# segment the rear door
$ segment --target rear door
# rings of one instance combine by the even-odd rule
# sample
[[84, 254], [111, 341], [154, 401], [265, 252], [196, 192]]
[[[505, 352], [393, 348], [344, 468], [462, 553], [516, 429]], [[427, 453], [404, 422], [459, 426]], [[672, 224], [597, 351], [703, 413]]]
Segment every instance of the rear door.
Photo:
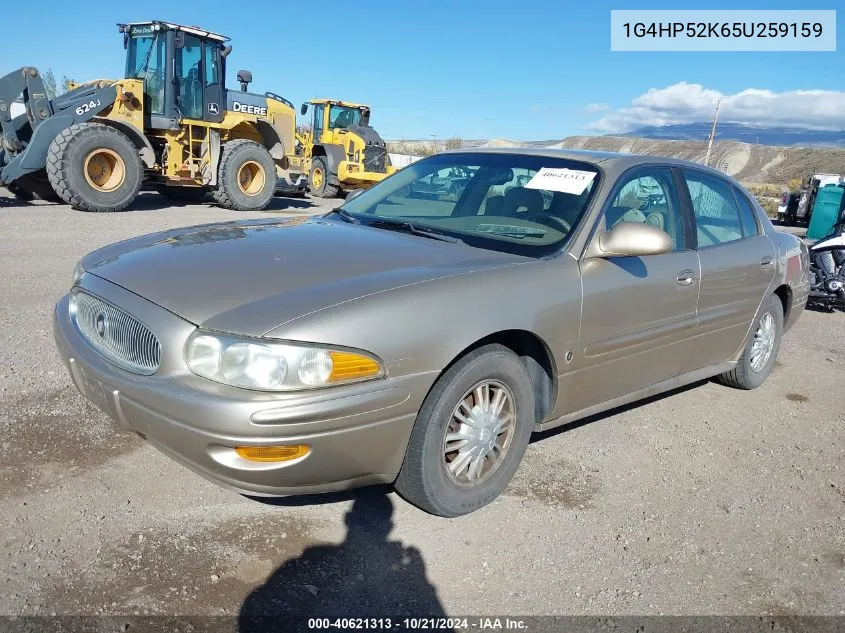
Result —
[[683, 193], [692, 209], [696, 227], [696, 244], [701, 265], [701, 279], [698, 307], [698, 327], [692, 340], [690, 353], [700, 367], [726, 361], [738, 351], [764, 296], [768, 293], [775, 273], [775, 250], [771, 241], [762, 230], [750, 201], [729, 181], [714, 174], [684, 167], [681, 171], [685, 185]]
[[699, 275], [698, 255], [692, 243], [692, 221], [680, 195], [677, 176], [670, 167], [648, 166], [627, 172], [621, 176], [605, 207], [597, 231], [608, 230], [620, 222], [648, 223], [667, 232], [673, 240], [673, 251], [666, 254], [638, 257], [589, 258], [581, 261], [583, 299], [578, 388], [568, 395], [568, 413], [600, 403], [675, 376], [690, 369], [689, 338], [695, 330]]

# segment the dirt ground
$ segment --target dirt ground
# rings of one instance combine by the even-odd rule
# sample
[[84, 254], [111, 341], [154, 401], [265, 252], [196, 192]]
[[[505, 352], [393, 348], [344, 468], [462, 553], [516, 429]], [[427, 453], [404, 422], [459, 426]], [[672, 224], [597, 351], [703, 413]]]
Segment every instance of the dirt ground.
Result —
[[514, 482], [500, 499], [484, 510], [453, 521], [427, 516], [384, 488], [337, 495], [258, 501], [232, 493], [202, 479], [116, 426], [78, 395], [54, 350], [51, 331], [52, 306], [69, 287], [74, 263], [91, 249], [120, 239], [165, 228], [236, 218], [323, 212], [335, 202], [278, 198], [269, 212], [245, 215], [202, 205], [171, 207], [155, 194], [144, 194], [132, 212], [88, 215], [60, 205], [20, 205], [0, 192], [0, 395], [0, 615], [85, 614], [250, 615], [315, 612], [338, 615], [461, 614], [703, 614], [845, 615], [845, 313], [808, 312], [786, 336], [773, 374], [759, 390], [743, 392], [704, 382], [535, 437]]

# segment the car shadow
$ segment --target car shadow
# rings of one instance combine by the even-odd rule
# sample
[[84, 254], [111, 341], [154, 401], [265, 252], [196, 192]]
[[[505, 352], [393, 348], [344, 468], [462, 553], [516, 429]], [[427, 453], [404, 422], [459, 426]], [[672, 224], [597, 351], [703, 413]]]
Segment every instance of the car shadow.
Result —
[[377, 485], [363, 488], [357, 488], [326, 493], [306, 494], [281, 497], [263, 497], [244, 495], [247, 499], [266, 505], [281, 507], [299, 507], [319, 505], [328, 505], [356, 500], [363, 494], [370, 496], [387, 495], [394, 489], [389, 485]]
[[238, 618], [238, 628], [241, 633], [259, 633], [305, 629], [306, 618], [393, 618], [394, 625], [399, 625], [398, 617], [409, 616], [445, 617], [445, 613], [434, 586], [428, 580], [425, 565], [419, 550], [389, 538], [393, 525], [393, 504], [383, 489], [371, 488], [357, 491], [351, 508], [343, 518], [348, 530], [344, 539], [339, 545], [316, 545], [305, 549], [300, 555], [285, 562], [264, 583], [249, 594], [241, 606]]
[[651, 396], [595, 414], [579, 419], [545, 431], [533, 433], [531, 437], [530, 443], [538, 442], [554, 436], [574, 430], [586, 425], [629, 411], [633, 410], [645, 405], [689, 391], [705, 385], [710, 380], [702, 380]]

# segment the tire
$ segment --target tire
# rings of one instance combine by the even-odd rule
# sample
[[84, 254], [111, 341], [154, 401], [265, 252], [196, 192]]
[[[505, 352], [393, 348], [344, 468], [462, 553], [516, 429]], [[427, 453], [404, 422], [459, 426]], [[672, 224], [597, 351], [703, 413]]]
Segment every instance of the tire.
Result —
[[61, 199], [75, 208], [85, 211], [98, 212], [114, 212], [123, 210], [133, 202], [139, 193], [142, 180], [142, 167], [138, 152], [128, 137], [120, 131], [106, 125], [88, 122], [74, 125], [60, 132], [50, 145], [47, 157], [47, 176], [52, 187]]
[[[771, 295], [763, 306], [753, 325], [753, 333], [734, 368], [718, 376], [717, 380], [724, 385], [740, 389], [749, 390], [758, 387], [764, 382], [771, 372], [779, 351], [783, 329], [784, 313], [782, 303], [777, 296]], [[769, 355], [761, 365], [755, 369], [754, 361], [756, 356], [753, 348], [759, 334], [764, 328], [764, 322], [771, 317], [772, 336], [771, 347]]]
[[[218, 205], [231, 210], [244, 211], [259, 211], [265, 209], [274, 197], [276, 185], [276, 176], [275, 163], [268, 150], [257, 142], [244, 139], [235, 139], [224, 144], [220, 161], [217, 188], [212, 190], [212, 197]], [[241, 176], [245, 178], [244, 182], [240, 181]]]
[[[510, 482], [525, 452], [534, 424], [534, 397], [529, 377], [518, 357], [506, 347], [496, 344], [485, 346], [471, 352], [459, 360], [438, 379], [423, 403], [413, 428], [403, 464], [395, 484], [397, 491], [409, 502], [434, 515], [453, 517], [475, 511], [497, 498]], [[449, 461], [445, 443], [447, 430], [452, 434], [465, 426], [456, 427], [457, 419], [452, 416], [459, 404], [467, 398], [476, 403], [471, 392], [476, 385], [488, 381], [494, 385], [503, 386], [512, 398], [509, 405], [513, 420], [509, 440], [504, 433], [491, 440], [489, 432], [479, 440], [486, 442], [506, 442], [504, 454], [498, 461], [498, 465], [479, 477], [474, 484], [458, 481], [447, 473], [447, 463], [458, 465], [460, 456], [453, 452]], [[492, 464], [485, 456], [482, 460], [482, 472]]]
[[[313, 158], [309, 178], [309, 185], [312, 195], [322, 198], [331, 198], [336, 197], [340, 189], [336, 184], [330, 182], [333, 178], [328, 169], [326, 160], [322, 157]], [[315, 185], [315, 172], [323, 174]]]
[[156, 191], [161, 195], [171, 200], [182, 202], [202, 202], [208, 194], [208, 189], [205, 187], [195, 187], [185, 186], [186, 187], [161, 185], [156, 187]]

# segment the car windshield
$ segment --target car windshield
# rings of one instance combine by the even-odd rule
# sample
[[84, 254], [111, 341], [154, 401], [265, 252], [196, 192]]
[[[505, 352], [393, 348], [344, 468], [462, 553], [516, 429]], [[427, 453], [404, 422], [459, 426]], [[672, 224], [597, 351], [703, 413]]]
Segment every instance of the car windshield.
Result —
[[329, 129], [342, 128], [361, 125], [362, 112], [359, 109], [334, 105], [330, 107], [329, 122]]
[[381, 228], [387, 221], [405, 223], [415, 228], [455, 237], [472, 246], [533, 257], [544, 257], [559, 250], [580, 220], [597, 190], [599, 171], [594, 165], [578, 161], [530, 155], [461, 152], [436, 155], [416, 162], [344, 204], [345, 216]]

